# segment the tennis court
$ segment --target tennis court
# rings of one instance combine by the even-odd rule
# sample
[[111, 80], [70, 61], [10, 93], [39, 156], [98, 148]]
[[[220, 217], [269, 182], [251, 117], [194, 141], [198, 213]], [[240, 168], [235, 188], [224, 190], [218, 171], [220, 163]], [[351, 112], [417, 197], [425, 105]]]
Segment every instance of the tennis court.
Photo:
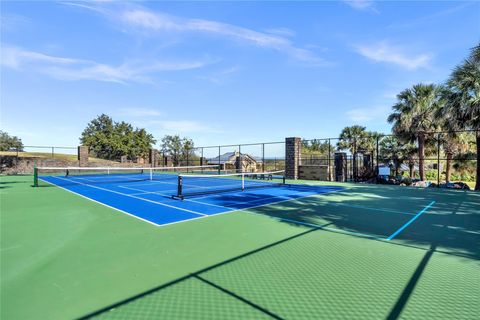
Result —
[[[42, 181], [61, 188], [134, 217], [158, 226], [187, 221], [230, 212], [236, 210], [253, 208], [274, 203], [307, 197], [318, 194], [340, 191], [342, 187], [286, 185], [280, 175], [282, 171], [260, 174], [236, 174], [217, 174], [217, 166], [198, 166], [196, 167], [173, 168], [113, 169], [111, 173], [109, 168], [69, 168], [61, 169], [53, 168], [41, 169], [47, 172], [38, 178]], [[201, 170], [209, 171], [202, 174], [193, 174]], [[183, 186], [183, 191], [179, 191], [179, 186]], [[183, 182], [179, 184], [179, 176]]]
[[128, 319], [255, 319], [259, 318], [292, 319], [475, 319], [480, 311], [480, 194], [472, 192], [327, 182], [283, 181], [279, 175], [223, 175], [214, 179], [215, 173], [191, 172], [128, 172], [109, 172], [108, 176], [46, 172], [38, 177], [38, 183], [48, 187], [33, 188], [33, 176], [1, 177], [2, 212], [2, 319], [62, 319], [85, 318]]

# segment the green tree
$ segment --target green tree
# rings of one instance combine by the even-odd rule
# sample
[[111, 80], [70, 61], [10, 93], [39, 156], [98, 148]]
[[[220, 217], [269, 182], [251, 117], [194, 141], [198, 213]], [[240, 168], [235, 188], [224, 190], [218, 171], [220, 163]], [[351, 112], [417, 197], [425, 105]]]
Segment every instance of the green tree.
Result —
[[110, 160], [119, 160], [121, 156], [127, 156], [128, 159], [133, 160], [139, 157], [144, 157], [148, 155], [149, 150], [156, 141], [145, 129], [134, 128], [131, 124], [124, 122], [114, 122], [112, 118], [103, 114], [91, 121], [84, 130], [80, 138], [81, 144], [89, 147], [90, 151], [97, 157]]
[[16, 136], [12, 136], [10, 135], [6, 132], [0, 130], [0, 151], [8, 151], [12, 149], [18, 150], [19, 151], [23, 151], [23, 144], [21, 140], [21, 139]]
[[402, 146], [402, 156], [403, 162], [406, 162], [409, 168], [409, 177], [413, 179], [415, 176], [415, 166], [416, 162], [415, 157], [418, 153], [418, 148], [412, 143], [407, 143]]
[[425, 148], [429, 138], [431, 138], [430, 133], [437, 129], [436, 120], [434, 116], [436, 111], [440, 106], [440, 90], [436, 85], [430, 84], [417, 84], [412, 87], [403, 91], [397, 95], [397, 103], [392, 107], [393, 111], [388, 118], [388, 122], [393, 124], [392, 132], [403, 139], [409, 140], [412, 142], [416, 140], [418, 144], [419, 168], [420, 179], [425, 181], [425, 167], [424, 163], [425, 157]]
[[366, 131], [366, 127], [356, 125], [352, 126], [343, 128], [338, 141], [337, 146], [337, 150], [349, 150], [353, 154], [357, 150], [362, 148], [361, 144], [364, 138], [368, 136], [368, 132]]
[[474, 130], [476, 133], [476, 181], [475, 190], [480, 191], [480, 43], [473, 48], [469, 57], [462, 63], [455, 68], [449, 78], [443, 91], [444, 104], [441, 113], [444, 118], [451, 118], [452, 128]]
[[329, 151], [334, 151], [334, 146], [330, 145], [328, 140], [317, 139], [313, 139], [311, 140], [302, 140], [302, 152], [309, 153], [316, 153], [324, 155], [327, 155]]
[[402, 162], [403, 156], [403, 152], [402, 147], [397, 137], [393, 136], [387, 136], [381, 140], [379, 144], [380, 144], [379, 148], [380, 158], [385, 162], [391, 162], [393, 164], [393, 168], [395, 172], [395, 176], [397, 176]]
[[376, 149], [377, 140], [380, 136], [380, 134], [376, 132], [370, 132], [366, 130], [366, 127], [357, 125], [352, 126], [343, 128], [337, 143], [337, 150], [348, 150], [352, 153], [353, 157], [353, 173], [354, 177], [358, 177], [357, 153], [368, 154], [372, 155]]
[[173, 162], [174, 166], [179, 166], [181, 161], [183, 161], [187, 159], [192, 160], [196, 158], [193, 140], [186, 137], [182, 138], [178, 135], [167, 135], [162, 138], [161, 143], [161, 151], [166, 155], [171, 157]]

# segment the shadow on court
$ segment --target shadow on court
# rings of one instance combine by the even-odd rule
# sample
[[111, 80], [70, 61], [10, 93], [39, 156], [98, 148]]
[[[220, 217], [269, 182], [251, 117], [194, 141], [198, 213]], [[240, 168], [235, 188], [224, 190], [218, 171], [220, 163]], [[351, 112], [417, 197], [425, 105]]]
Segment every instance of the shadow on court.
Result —
[[[400, 319], [405, 313], [413, 315], [409, 305], [412, 301], [414, 292], [421, 286], [425, 274], [440, 263], [431, 261], [437, 256], [474, 261], [480, 259], [478, 250], [480, 225], [477, 194], [446, 194], [434, 192], [419, 196], [413, 192], [411, 196], [388, 191], [370, 197], [355, 189], [349, 194], [333, 194], [305, 198], [247, 210], [252, 213], [274, 218], [281, 223], [291, 224], [303, 230], [296, 235], [270, 244], [182, 277], [80, 318], [116, 318], [116, 314], [132, 318], [171, 317], [187, 314], [212, 318], [262, 318], [285, 319], [303, 317], [311, 318], [321, 314], [330, 318], [341, 318], [353, 312], [356, 318]], [[437, 203], [427, 214], [416, 221], [392, 241], [370, 239], [337, 233], [335, 229], [355, 233], [385, 236], [396, 230], [413, 216], [429, 199], [436, 199]], [[465, 301], [467, 307], [457, 316], [467, 318], [476, 312], [471, 301]], [[441, 265], [449, 278], [461, 270], [449, 270], [450, 265]], [[475, 285], [470, 285], [464, 292], [475, 299]], [[435, 297], [438, 292], [433, 285], [428, 292], [428, 298]], [[431, 316], [449, 316], [439, 309], [432, 311]], [[413, 207], [415, 211], [402, 215], [403, 207]], [[227, 195], [223, 201], [232, 201], [232, 195]], [[360, 288], [344, 284], [357, 284]], [[422, 315], [413, 313], [415, 319]], [[318, 225], [313, 227], [299, 224]], [[436, 285], [442, 282], [435, 279]]]

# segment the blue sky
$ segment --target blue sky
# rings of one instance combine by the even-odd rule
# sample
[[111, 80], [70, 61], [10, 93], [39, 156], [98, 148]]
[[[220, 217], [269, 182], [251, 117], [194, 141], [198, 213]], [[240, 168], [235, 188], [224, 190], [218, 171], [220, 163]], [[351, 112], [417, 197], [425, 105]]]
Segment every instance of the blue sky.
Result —
[[360, 124], [381, 132], [390, 132], [390, 127], [385, 120], [398, 92], [418, 82], [439, 83], [447, 78], [452, 68], [468, 55], [469, 49], [480, 40], [480, 2], [374, 2], [370, 1], [330, 2], [146, 2], [123, 3], [104, 1], [78, 2], [2, 2], [1, 6], [1, 129], [20, 137], [27, 145], [57, 145], [76, 146], [81, 132], [91, 119], [102, 113], [147, 129], [159, 139], [166, 134], [178, 134], [192, 138], [198, 146], [205, 145], [270, 141], [281, 141], [287, 136], [314, 138], [337, 136], [344, 126]]

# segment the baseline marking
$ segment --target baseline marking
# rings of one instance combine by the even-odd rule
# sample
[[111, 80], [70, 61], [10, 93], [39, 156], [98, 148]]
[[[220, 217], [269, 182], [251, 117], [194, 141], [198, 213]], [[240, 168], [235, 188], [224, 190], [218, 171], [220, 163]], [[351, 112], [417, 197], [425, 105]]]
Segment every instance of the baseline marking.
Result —
[[[208, 215], [194, 211], [178, 207], [155, 201], [135, 196], [104, 188], [87, 184], [76, 181], [73, 181], [75, 183], [89, 187], [109, 192], [136, 199], [152, 203], [163, 206], [168, 207], [179, 210], [203, 216], [208, 216]], [[58, 177], [54, 177], [54, 178], [63, 180], [67, 181], [71, 181], [73, 180]]]
[[158, 226], [162, 226], [161, 225], [135, 215], [122, 210], [111, 206], [99, 201], [90, 198], [79, 193], [73, 191], [66, 188], [40, 178], [40, 180], [41, 180], [51, 185], [59, 188], [63, 190], [79, 196], [83, 198], [91, 201], [109, 208], [125, 214], [129, 216], [143, 221], [158, 227]]
[[407, 222], [396, 231], [387, 238], [386, 240], [391, 240], [395, 237], [412, 223], [418, 218], [425, 212], [435, 204], [435, 201], [432, 201], [431, 203], [424, 208]]

